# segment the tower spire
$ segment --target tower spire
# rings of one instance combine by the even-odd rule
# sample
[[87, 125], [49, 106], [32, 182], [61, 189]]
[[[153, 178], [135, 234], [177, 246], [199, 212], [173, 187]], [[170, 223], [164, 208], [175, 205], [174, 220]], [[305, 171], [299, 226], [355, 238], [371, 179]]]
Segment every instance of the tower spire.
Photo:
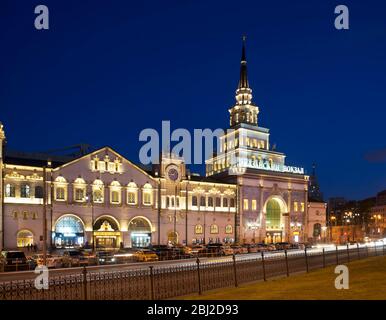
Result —
[[247, 71], [246, 51], [245, 45], [246, 41], [246, 37], [245, 34], [242, 38], [242, 53], [241, 57], [240, 74], [240, 78], [238, 86], [238, 89], [247, 88], [249, 88], [249, 84], [248, 80]]

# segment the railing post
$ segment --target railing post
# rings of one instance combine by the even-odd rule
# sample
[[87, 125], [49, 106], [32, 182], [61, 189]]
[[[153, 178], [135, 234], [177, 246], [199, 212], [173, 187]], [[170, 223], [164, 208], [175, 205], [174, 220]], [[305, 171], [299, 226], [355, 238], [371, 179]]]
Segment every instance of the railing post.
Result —
[[154, 300], [154, 279], [153, 266], [149, 266], [150, 272], [150, 299], [153, 300]]
[[263, 272], [263, 280], [266, 281], [266, 275], [265, 264], [264, 257], [264, 253], [265, 252], [261, 251], [262, 264]]
[[87, 291], [87, 271], [86, 266], [83, 266], [83, 272], [82, 270], [83, 278], [82, 276], [83, 280], [83, 286], [84, 300], [88, 300]]
[[349, 263], [350, 261], [349, 249], [349, 245], [347, 242], [347, 257]]
[[339, 261], [338, 250], [338, 246], [336, 246], [336, 265], [339, 265]]
[[358, 260], [360, 260], [360, 254], [359, 243], [357, 243], [357, 252]]
[[308, 258], [307, 253], [307, 249], [306, 246], [304, 252], [305, 250], [305, 256], [306, 270], [307, 274], [309, 271]]
[[236, 262], [236, 257], [234, 253], [232, 257], [233, 261], [234, 277], [235, 287], [238, 287], [237, 275]]
[[289, 272], [288, 257], [287, 250], [285, 250], [285, 256], [286, 268], [286, 272], [288, 278], [289, 276]]
[[326, 266], [325, 259], [325, 249], [324, 247], [322, 251], [323, 259], [323, 268], [327, 267]]
[[200, 261], [198, 257], [197, 258], [196, 262], [197, 266], [197, 270], [198, 282], [198, 294], [201, 295], [202, 293], [201, 286], [201, 282], [200, 267]]

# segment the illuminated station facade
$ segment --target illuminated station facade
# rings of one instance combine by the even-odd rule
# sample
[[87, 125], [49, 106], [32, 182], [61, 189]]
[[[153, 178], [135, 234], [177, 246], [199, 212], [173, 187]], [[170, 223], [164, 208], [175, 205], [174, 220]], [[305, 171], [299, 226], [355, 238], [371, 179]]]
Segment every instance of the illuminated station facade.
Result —
[[[252, 101], [252, 92], [248, 82], [244, 42], [243, 44], [240, 79], [236, 95], [236, 104], [230, 110], [230, 130], [222, 137], [218, 154], [206, 162], [206, 176], [190, 174], [181, 158], [163, 154], [160, 163], [148, 169], [133, 163], [108, 146], [73, 158], [61, 156], [7, 152], [5, 148], [0, 148], [1, 182], [0, 249], [10, 249], [35, 244], [41, 249], [43, 242], [44, 224], [47, 231], [46, 237], [48, 246], [59, 248], [93, 245], [98, 248], [143, 247], [159, 244], [194, 244], [209, 243], [298, 242], [319, 241], [321, 236], [315, 228], [325, 227], [325, 204], [308, 202], [309, 179], [302, 168], [286, 166], [284, 154], [271, 149], [269, 141], [269, 130], [258, 126], [259, 109]], [[0, 135], [1, 145], [5, 146], [5, 132], [1, 124]]]

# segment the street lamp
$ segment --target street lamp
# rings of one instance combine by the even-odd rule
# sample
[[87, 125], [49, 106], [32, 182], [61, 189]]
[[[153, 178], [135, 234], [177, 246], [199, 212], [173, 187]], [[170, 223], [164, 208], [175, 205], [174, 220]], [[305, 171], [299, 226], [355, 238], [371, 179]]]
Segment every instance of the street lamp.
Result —
[[94, 210], [93, 199], [93, 195], [92, 191], [88, 191], [86, 197], [86, 201], [88, 201], [90, 203], [91, 207], [91, 214], [92, 222], [91, 220], [92, 236], [92, 248], [94, 254], [96, 250], [95, 242], [94, 231]]

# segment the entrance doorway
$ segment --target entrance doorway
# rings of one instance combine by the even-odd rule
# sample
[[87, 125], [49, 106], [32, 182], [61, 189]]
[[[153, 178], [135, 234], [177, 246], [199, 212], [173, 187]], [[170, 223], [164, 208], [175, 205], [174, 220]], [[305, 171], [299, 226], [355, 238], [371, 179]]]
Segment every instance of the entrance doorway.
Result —
[[119, 247], [121, 239], [121, 235], [118, 223], [112, 218], [108, 216], [102, 216], [95, 221], [94, 228], [94, 237], [96, 248], [109, 249], [115, 248]]
[[149, 247], [151, 243], [151, 226], [147, 220], [141, 217], [137, 217], [133, 219], [132, 219], [129, 225], [128, 231], [130, 232], [131, 246], [134, 248], [142, 248]]
[[59, 218], [55, 226], [55, 232], [53, 233], [54, 243], [56, 247], [64, 248], [65, 247], [78, 247], [83, 245], [84, 241], [84, 229], [82, 221], [78, 217], [71, 215], [66, 215]]

